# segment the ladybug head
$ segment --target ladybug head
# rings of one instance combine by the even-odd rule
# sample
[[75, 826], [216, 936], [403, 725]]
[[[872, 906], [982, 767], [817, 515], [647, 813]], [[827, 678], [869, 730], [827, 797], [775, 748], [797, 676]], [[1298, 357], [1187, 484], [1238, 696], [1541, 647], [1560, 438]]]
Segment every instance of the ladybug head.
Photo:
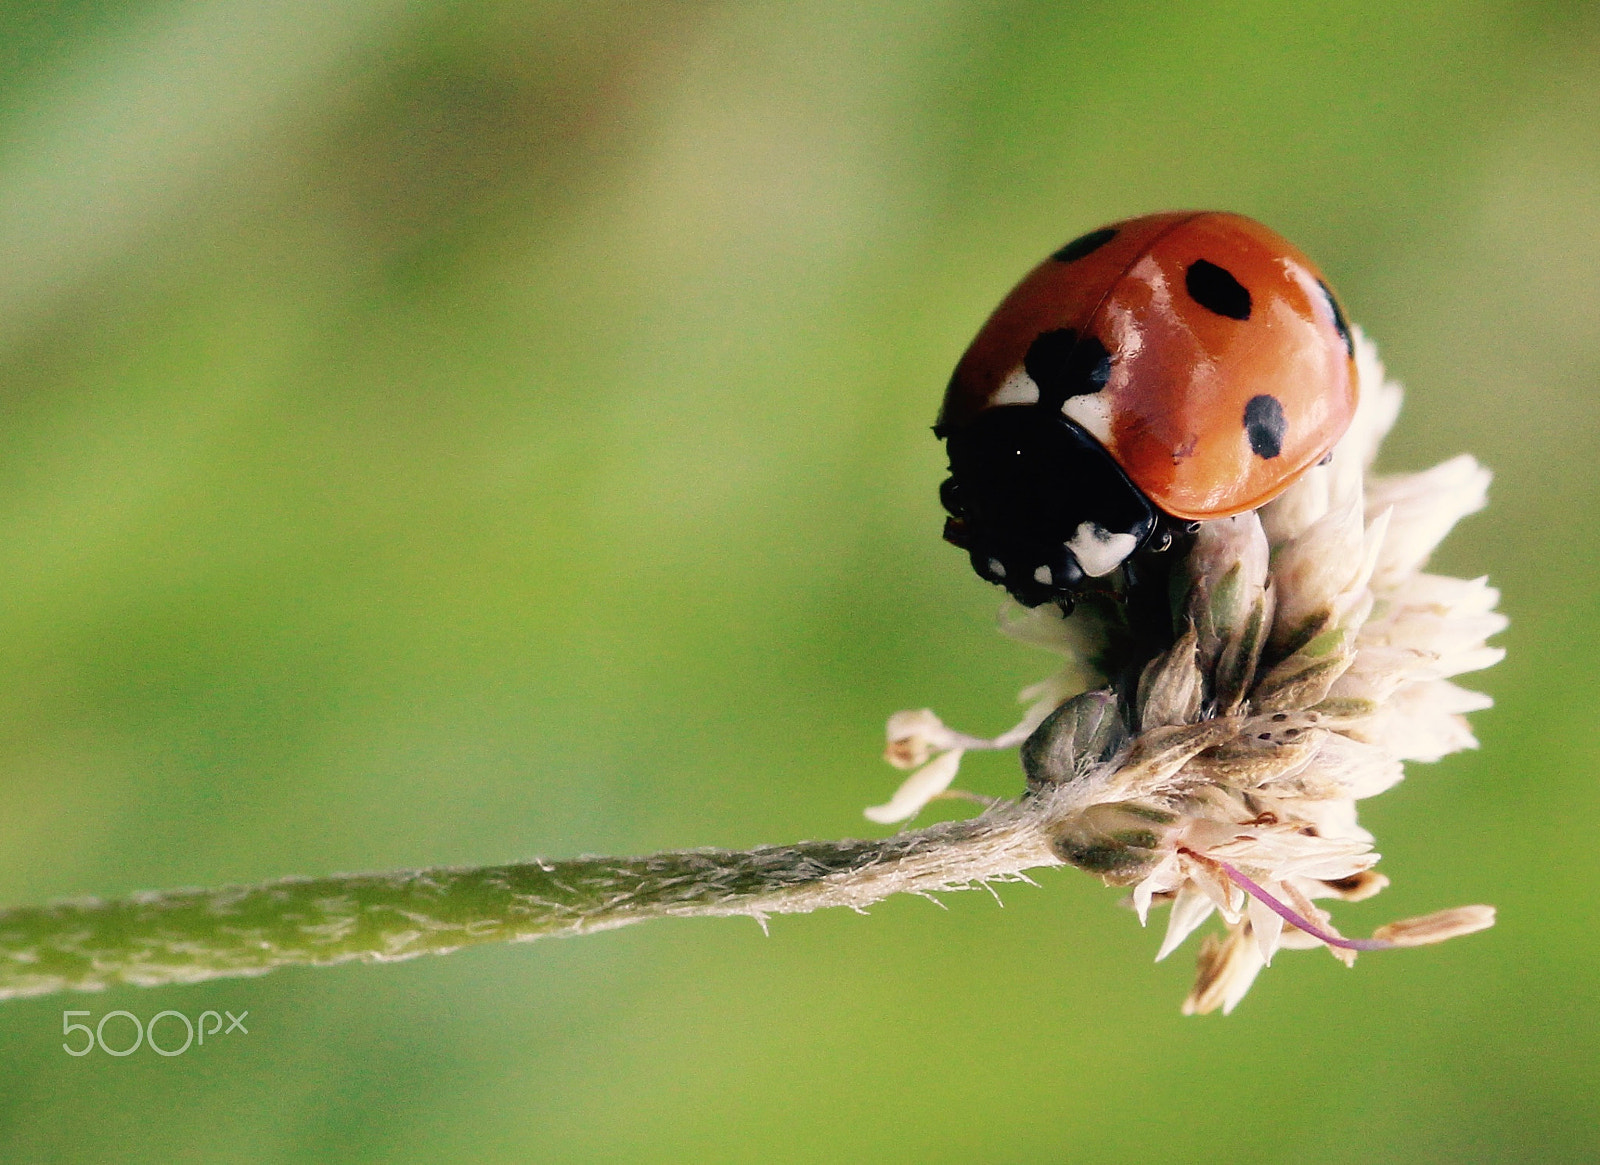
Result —
[[1097, 441], [1056, 411], [1031, 405], [988, 409], [962, 427], [945, 433], [952, 475], [941, 486], [941, 499], [950, 515], [944, 537], [968, 552], [975, 571], [987, 580], [1004, 586], [1019, 602], [1031, 607], [1055, 600], [1067, 605], [1097, 579], [1114, 572], [1127, 558], [1152, 540], [1162, 516]]

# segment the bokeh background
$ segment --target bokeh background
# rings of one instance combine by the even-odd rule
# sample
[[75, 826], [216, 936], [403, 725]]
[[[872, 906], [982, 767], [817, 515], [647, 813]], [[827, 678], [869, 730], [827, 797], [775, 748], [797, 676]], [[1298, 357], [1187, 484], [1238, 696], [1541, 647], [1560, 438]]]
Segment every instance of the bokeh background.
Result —
[[[1152, 966], [1156, 943], [1094, 878], [1063, 871], [1003, 892], [797, 918], [687, 921], [391, 966], [286, 971], [257, 980], [0, 1004], [0, 1156], [9, 1162], [816, 1161], [1593, 1161], [1600, 1153], [1600, 1047], [1596, 453], [1600, 415], [1600, 10], [1592, 3], [711, 3], [370, 0], [8, 0], [0, 5], [0, 904], [335, 871], [855, 835], [901, 776], [877, 759], [886, 714], [927, 704], [972, 731], [1000, 730], [1049, 661], [994, 634], [997, 598], [938, 537], [941, 452], [928, 430], [949, 367], [992, 304], [1041, 254], [1102, 221], [1172, 206], [1231, 208], [1267, 221], [1315, 256], [1410, 392], [1385, 464], [1416, 469], [1468, 449], [1498, 471], [1491, 509], [1462, 525], [1438, 563], [1504, 587], [1509, 659], [1477, 680], [1499, 703], [1474, 719], [1483, 750], [1425, 767], [1366, 809], [1394, 888], [1339, 915], [1352, 931], [1466, 901], [1500, 905], [1496, 930], [1437, 948], [1364, 958], [1352, 972], [1322, 954], [1285, 953], [1232, 1017], [1180, 1018], [1194, 948]], [[248, 1009], [250, 1032], [171, 1058], [63, 1054], [62, 1010]], [[969, 764], [968, 782], [996, 795], [1020, 788], [1014, 757]]]

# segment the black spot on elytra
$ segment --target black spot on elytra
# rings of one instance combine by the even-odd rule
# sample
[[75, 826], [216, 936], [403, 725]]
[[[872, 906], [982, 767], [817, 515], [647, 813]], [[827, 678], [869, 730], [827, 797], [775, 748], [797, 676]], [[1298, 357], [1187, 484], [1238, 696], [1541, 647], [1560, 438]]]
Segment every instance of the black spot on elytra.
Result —
[[1040, 334], [1030, 346], [1024, 358], [1024, 370], [1039, 388], [1041, 402], [1053, 410], [1069, 397], [1095, 393], [1105, 387], [1110, 375], [1111, 357], [1104, 345], [1093, 336], [1080, 339], [1074, 329], [1059, 329]]
[[1082, 341], [1070, 359], [1068, 372], [1069, 382], [1066, 396], [1092, 394], [1104, 388], [1109, 380], [1111, 365], [1111, 354], [1096, 337], [1089, 336]]
[[1067, 263], [1084, 257], [1098, 249], [1116, 236], [1118, 230], [1111, 228], [1102, 228], [1087, 233], [1075, 239], [1053, 254], [1052, 258], [1058, 262]]
[[1347, 320], [1337, 300], [1325, 282], [1318, 280], [1318, 286], [1322, 291], [1332, 312], [1335, 328], [1343, 341], [1349, 355], [1354, 356], [1353, 340], [1349, 328]]
[[1252, 452], [1264, 459], [1271, 459], [1280, 455], [1286, 430], [1286, 419], [1281, 403], [1272, 395], [1258, 395], [1248, 400], [1244, 414], [1244, 423]]
[[1251, 313], [1251, 295], [1232, 274], [1223, 268], [1201, 258], [1187, 268], [1185, 282], [1188, 293], [1193, 300], [1214, 313], [1240, 321], [1248, 320]]
[[1077, 346], [1078, 336], [1074, 329], [1066, 328], [1044, 332], [1038, 335], [1030, 345], [1024, 357], [1024, 370], [1039, 388], [1042, 398], [1052, 396], [1057, 386], [1064, 381], [1073, 350]]

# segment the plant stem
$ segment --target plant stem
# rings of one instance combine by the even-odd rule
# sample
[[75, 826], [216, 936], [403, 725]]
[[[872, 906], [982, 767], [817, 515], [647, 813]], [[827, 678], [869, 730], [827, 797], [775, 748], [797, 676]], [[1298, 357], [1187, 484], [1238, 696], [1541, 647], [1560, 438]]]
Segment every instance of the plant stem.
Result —
[[446, 868], [280, 880], [255, 886], [143, 893], [116, 900], [82, 899], [0, 911], [0, 999], [127, 984], [149, 986], [260, 974], [284, 966], [396, 961], [487, 942], [509, 942], [608, 929], [658, 917], [800, 913], [831, 906], [863, 907], [899, 892], [926, 893], [1019, 878], [1027, 868], [1061, 864], [1048, 845], [1042, 813], [1030, 805], [1011, 803], [967, 821], [945, 823], [881, 840], [842, 840], [734, 851], [703, 849], [666, 852], [639, 858], [582, 858], [470, 868]]

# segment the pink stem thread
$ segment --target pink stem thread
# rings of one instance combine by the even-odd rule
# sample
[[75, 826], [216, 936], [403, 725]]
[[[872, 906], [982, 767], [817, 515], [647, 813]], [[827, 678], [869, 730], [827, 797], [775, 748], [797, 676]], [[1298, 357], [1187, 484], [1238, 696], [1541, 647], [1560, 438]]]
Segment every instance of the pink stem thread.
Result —
[[1329, 932], [1278, 899], [1236, 868], [1220, 859], [1185, 849], [1186, 853], [1218, 867], [1235, 883], [1293, 926], [1331, 946], [1360, 951], [1390, 949], [1396, 945], [1392, 942], [1375, 938], [1365, 939], [1350, 939]]

